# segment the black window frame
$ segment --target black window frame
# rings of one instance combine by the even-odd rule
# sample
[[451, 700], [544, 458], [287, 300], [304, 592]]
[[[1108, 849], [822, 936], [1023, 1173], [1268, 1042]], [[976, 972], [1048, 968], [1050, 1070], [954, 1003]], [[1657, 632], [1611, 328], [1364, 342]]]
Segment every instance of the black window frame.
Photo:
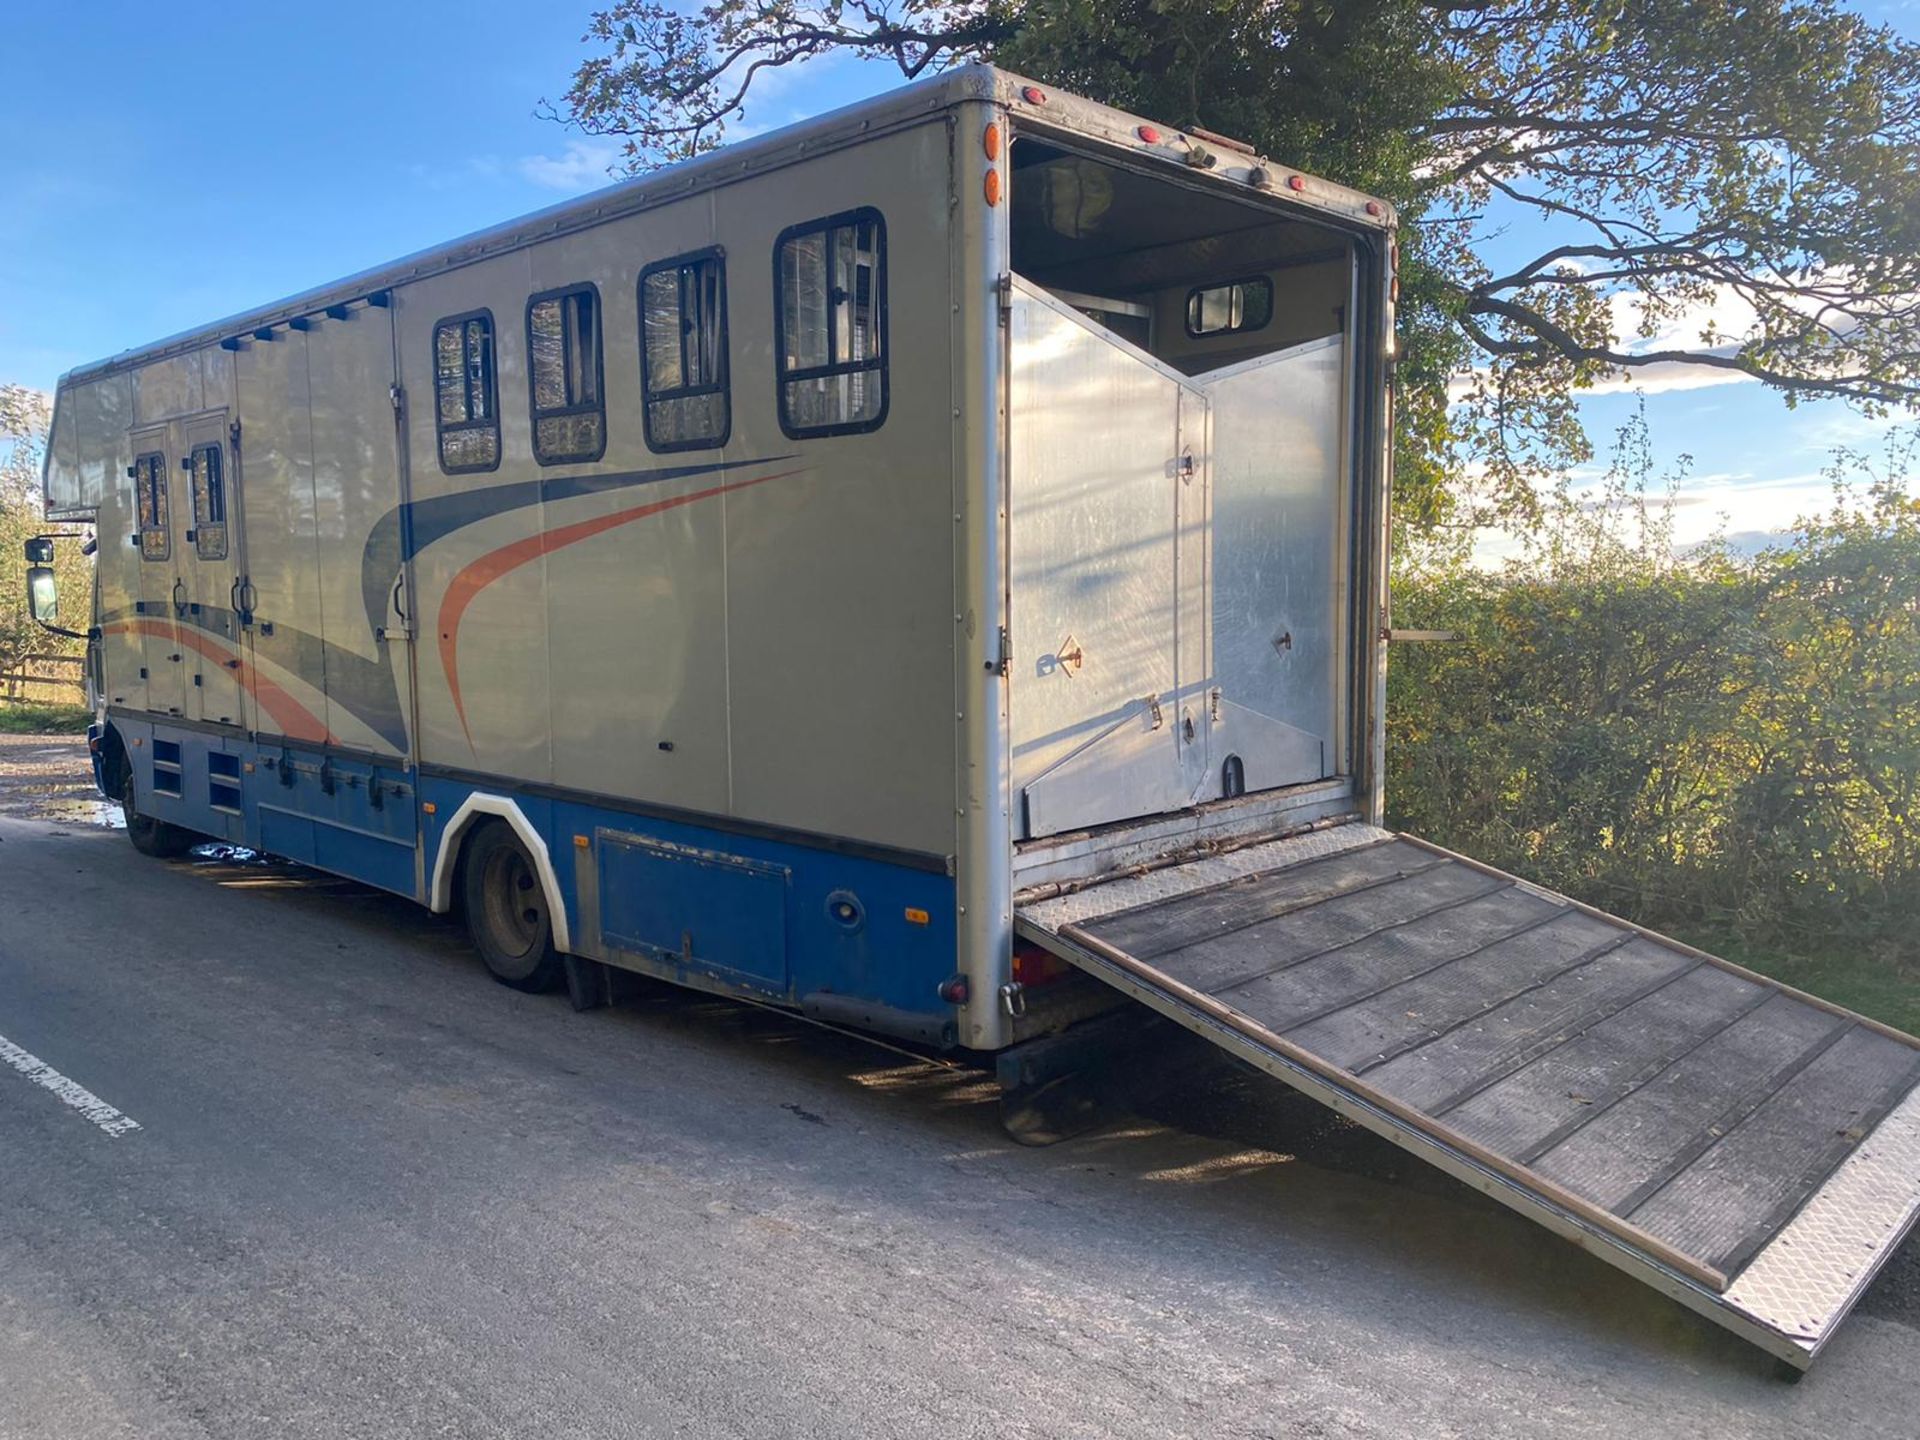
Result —
[[[134, 459], [136, 537], [143, 563], [165, 563], [171, 559], [171, 503], [167, 457], [163, 450], [141, 451]], [[155, 503], [153, 513], [160, 523], [152, 526], [143, 523], [141, 487], [152, 486]], [[150, 553], [147, 541], [148, 534], [159, 534], [163, 543], [158, 553]]]
[[[217, 440], [199, 442], [190, 447], [185, 467], [189, 476], [189, 500], [192, 517], [192, 536], [197, 560], [222, 561], [229, 558], [230, 546], [224, 444]], [[202, 455], [211, 455], [213, 462], [208, 472], [212, 482], [205, 491], [210, 499], [217, 499], [218, 516], [202, 516], [200, 473], [196, 463]], [[211, 549], [208, 543], [208, 527], [218, 527], [219, 549]], [[207, 507], [210, 513], [216, 507], [210, 503]]]
[[[1183, 326], [1188, 339], [1205, 341], [1228, 336], [1255, 333], [1271, 325], [1275, 314], [1275, 292], [1271, 276], [1264, 274], [1252, 274], [1231, 279], [1210, 282], [1194, 286], [1188, 293], [1183, 306]], [[1257, 324], [1230, 326], [1204, 331], [1196, 329], [1193, 323], [1194, 303], [1201, 294], [1211, 291], [1257, 285], [1265, 289], [1267, 300], [1266, 317]]]
[[[608, 426], [604, 363], [605, 341], [605, 309], [598, 285], [589, 280], [535, 293], [528, 298], [525, 311], [525, 331], [529, 393], [530, 445], [536, 462], [543, 466], [596, 463], [604, 457], [608, 441]], [[564, 299], [577, 294], [591, 294], [594, 307], [594, 374], [596, 401], [589, 405], [573, 405], [544, 409], [537, 404], [538, 380], [534, 357], [532, 310], [541, 302]], [[544, 419], [560, 418], [597, 413], [600, 419], [598, 448], [592, 453], [550, 456], [543, 452], [539, 437], [539, 422]]]
[[[890, 408], [890, 346], [888, 300], [889, 260], [885, 216], [874, 206], [862, 206], [787, 227], [776, 236], [772, 250], [775, 388], [778, 418], [783, 435], [793, 440], [870, 433], [885, 424]], [[873, 306], [877, 320], [878, 355], [866, 361], [832, 361], [825, 365], [790, 368], [786, 364], [785, 301], [781, 262], [783, 251], [790, 242], [810, 234], [846, 227], [868, 220], [875, 226], [878, 269]], [[788, 388], [791, 383], [876, 370], [879, 376], [879, 405], [871, 419], [824, 425], [794, 425], [789, 413]], [[826, 262], [829, 279], [834, 269], [830, 246]], [[836, 339], [829, 325], [828, 344], [830, 357]]]
[[[730, 441], [732, 414], [728, 283], [725, 248], [717, 245], [671, 257], [643, 267], [636, 282], [636, 311], [642, 391], [642, 418], [646, 445], [655, 453], [722, 448]], [[708, 384], [657, 390], [652, 386], [646, 322], [646, 293], [649, 277], [667, 271], [681, 271], [704, 262], [715, 263], [718, 273], [718, 327], [715, 371], [719, 379]], [[652, 408], [658, 402], [702, 397], [713, 393], [722, 397], [723, 423], [716, 438], [688, 440], [658, 440], [654, 434]], [[686, 356], [687, 332], [684, 321], [684, 280], [680, 294], [682, 321], [681, 344], [681, 375], [687, 374]]]
[[[430, 341], [430, 362], [433, 379], [434, 412], [436, 421], [436, 456], [442, 472], [448, 475], [491, 473], [499, 468], [504, 448], [498, 391], [499, 333], [491, 308], [481, 308], [437, 319], [433, 324]], [[486, 380], [487, 402], [491, 412], [491, 420], [445, 422], [442, 409], [442, 393], [438, 338], [443, 329], [456, 325], [462, 327], [463, 375], [465, 364], [464, 326], [475, 320], [484, 321], [487, 327], [488, 357]], [[446, 458], [445, 435], [473, 430], [493, 430], [495, 438], [493, 462], [487, 464], [449, 465]]]

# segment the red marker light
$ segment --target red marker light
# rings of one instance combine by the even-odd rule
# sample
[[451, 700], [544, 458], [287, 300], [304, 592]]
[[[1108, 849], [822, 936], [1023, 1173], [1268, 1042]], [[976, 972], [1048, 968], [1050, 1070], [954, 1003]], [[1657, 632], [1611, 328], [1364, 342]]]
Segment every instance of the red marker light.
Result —
[[1034, 105], [1042, 105], [1046, 103], [1047, 99], [1046, 93], [1040, 87], [1029, 85], [1024, 87], [1021, 92], [1022, 98], [1028, 103]]
[[1289, 176], [1287, 182], [1288, 188], [1296, 192], [1303, 192], [1307, 187], [1307, 182], [1303, 176], [1297, 174]]
[[1384, 214], [1384, 209], [1378, 201], [1368, 200], [1364, 208], [1366, 213], [1371, 216], [1378, 217]]
[[1143, 142], [1150, 145], [1160, 144], [1162, 138], [1161, 134], [1155, 127], [1148, 125], [1138, 126], [1137, 132], [1138, 138]]

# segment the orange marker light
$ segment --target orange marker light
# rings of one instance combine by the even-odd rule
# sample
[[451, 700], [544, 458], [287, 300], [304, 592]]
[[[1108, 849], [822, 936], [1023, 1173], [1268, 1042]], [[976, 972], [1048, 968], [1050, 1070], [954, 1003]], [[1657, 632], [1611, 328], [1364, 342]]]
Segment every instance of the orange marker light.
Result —
[[1000, 172], [994, 168], [990, 168], [986, 173], [984, 181], [984, 194], [986, 202], [989, 207], [997, 206], [1000, 200], [1001, 190]]
[[906, 907], [904, 911], [904, 917], [907, 923], [920, 926], [930, 925], [930, 913], [925, 909], [914, 907]]
[[982, 140], [984, 154], [989, 161], [998, 161], [1001, 141], [1000, 129], [997, 123], [989, 123], [984, 129]]
[[584, 850], [590, 848], [590, 841], [588, 836], [584, 835], [574, 835], [573, 842], [575, 847]]
[[430, 815], [437, 813], [437, 805], [433, 802], [423, 802], [421, 806], [423, 813]]

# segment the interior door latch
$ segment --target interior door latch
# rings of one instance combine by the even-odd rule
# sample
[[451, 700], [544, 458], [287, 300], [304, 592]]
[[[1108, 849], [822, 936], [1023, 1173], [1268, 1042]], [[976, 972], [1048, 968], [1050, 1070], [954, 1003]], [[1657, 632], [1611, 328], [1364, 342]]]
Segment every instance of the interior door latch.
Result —
[[1081, 644], [1070, 634], [1055, 647], [1054, 658], [1057, 665], [1070, 679], [1084, 667], [1085, 657]]

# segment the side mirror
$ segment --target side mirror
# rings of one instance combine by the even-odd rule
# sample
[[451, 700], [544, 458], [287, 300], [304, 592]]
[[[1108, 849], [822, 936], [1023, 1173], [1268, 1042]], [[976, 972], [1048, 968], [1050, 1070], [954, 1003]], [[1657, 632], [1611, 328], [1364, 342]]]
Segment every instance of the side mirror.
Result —
[[54, 545], [53, 538], [48, 536], [40, 536], [27, 539], [24, 543], [25, 558], [30, 566], [50, 566], [54, 559]]
[[27, 576], [30, 608], [33, 619], [42, 626], [53, 626], [58, 619], [57, 587], [54, 569], [42, 564], [37, 564], [29, 568]]

